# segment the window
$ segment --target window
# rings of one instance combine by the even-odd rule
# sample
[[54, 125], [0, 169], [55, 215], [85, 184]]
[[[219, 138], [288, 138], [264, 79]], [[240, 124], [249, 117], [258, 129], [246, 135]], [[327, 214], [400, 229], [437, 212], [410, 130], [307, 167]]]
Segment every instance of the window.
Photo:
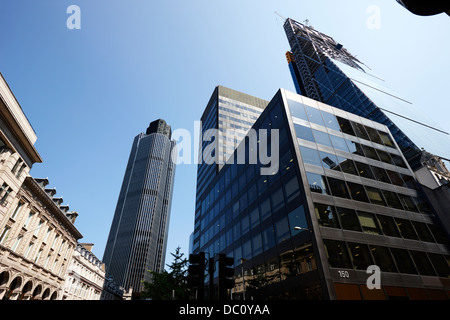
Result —
[[402, 179], [398, 173], [390, 170], [386, 170], [386, 172], [393, 184], [397, 185], [398, 186], [404, 186], [404, 183]]
[[286, 202], [288, 202], [288, 203], [293, 200], [300, 195], [299, 185], [298, 183], [297, 176], [295, 176], [289, 180], [284, 186], [286, 197]]
[[387, 236], [400, 237], [400, 234], [397, 225], [392, 217], [385, 216], [381, 215], [377, 215], [377, 217], [383, 233]]
[[297, 208], [293, 210], [288, 214], [289, 224], [291, 227], [291, 231], [293, 235], [294, 235], [303, 231], [301, 230], [294, 230], [294, 228], [298, 226], [299, 227], [306, 229], [308, 229], [308, 225], [306, 219], [303, 205], [302, 205]]
[[348, 187], [350, 192], [351, 197], [353, 200], [365, 202], [369, 202], [369, 200], [366, 194], [365, 190], [363, 186], [359, 184], [350, 182], [347, 182]]
[[1, 232], [0, 240], [0, 244], [2, 244], [6, 242], [9, 236], [10, 228], [9, 226], [6, 226], [3, 230], [2, 234]]
[[361, 227], [355, 210], [345, 208], [337, 207], [337, 210], [341, 224], [343, 229], [357, 231], [361, 231]]
[[339, 220], [338, 220], [337, 216], [336, 211], [333, 206], [322, 204], [315, 203], [315, 213], [318, 221], [321, 226], [327, 227], [340, 228]]
[[307, 105], [305, 105], [305, 109], [308, 116], [310, 122], [324, 126], [324, 123], [321, 114], [320, 110]]
[[397, 272], [397, 270], [395, 266], [394, 260], [388, 248], [386, 247], [374, 245], [369, 245], [373, 258], [374, 256], [375, 263], [378, 267], [379, 266], [381, 271], [386, 272]]
[[273, 226], [272, 225], [270, 226], [262, 232], [264, 250], [267, 250], [275, 246], [275, 238]]
[[249, 216], [247, 215], [245, 215], [241, 220], [241, 235], [244, 236], [248, 231], [249, 233], [250, 227]]
[[374, 214], [371, 213], [358, 211], [358, 216], [362, 229], [364, 233], [375, 234], [381, 234], [381, 231], [378, 225], [378, 223], [374, 215]]
[[338, 157], [341, 169], [342, 169], [342, 172], [355, 175], [358, 175], [357, 170], [353, 161], [353, 160], [341, 157]]
[[388, 176], [385, 170], [382, 168], [375, 166], [371, 166], [372, 170], [377, 181], [388, 183], [390, 184], [390, 181]]
[[316, 143], [319, 144], [324, 145], [329, 147], [333, 147], [332, 145], [328, 134], [324, 132], [313, 129], [312, 130]]
[[260, 207], [261, 217], [261, 221], [263, 221], [270, 217], [271, 211], [270, 202], [269, 198], [267, 198], [261, 203]]
[[359, 123], [355, 122], [351, 122], [352, 124], [357, 137], [359, 137], [363, 139], [371, 141], [365, 129], [365, 126]]
[[360, 270], [367, 270], [368, 266], [372, 265], [374, 264], [367, 245], [358, 243], [354, 243], [348, 242], [348, 247], [351, 253], [352, 260], [354, 268]]
[[296, 124], [294, 124], [295, 131], [298, 138], [313, 142], [315, 142], [313, 134], [311, 128], [304, 126]]
[[271, 193], [272, 211], [272, 212], [276, 212], [281, 209], [284, 205], [284, 199], [283, 192], [281, 188], [280, 188], [275, 191], [276, 192]]
[[28, 217], [26, 221], [25, 220], [24, 228], [28, 228], [28, 226], [33, 217], [35, 213], [30, 211]]
[[402, 219], [398, 218], [395, 218], [395, 220], [403, 238], [409, 239], [418, 240], [418, 238], [409, 220]]
[[370, 179], [375, 179], [375, 178], [372, 172], [370, 165], [366, 164], [361, 162], [355, 161], [355, 164], [357, 168], [359, 175], [362, 177]]
[[324, 120], [325, 124], [325, 126], [331, 129], [333, 129], [337, 131], [340, 131], [340, 127], [338, 122], [335, 116], [334, 115], [327, 112], [322, 111], [322, 116]]
[[288, 100], [288, 103], [291, 113], [292, 116], [308, 121], [309, 121], [306, 115], [305, 109], [303, 104], [292, 100]]
[[23, 237], [22, 235], [19, 235], [16, 239], [11, 249], [12, 251], [16, 251]]
[[334, 148], [345, 152], [349, 152], [349, 150], [345, 141], [343, 138], [332, 135], [330, 135], [330, 137], [332, 144], [334, 147]]
[[415, 268], [412, 260], [407, 250], [396, 248], [391, 248], [391, 251], [395, 260], [399, 272], [404, 273], [413, 274], [417, 274], [417, 270]]
[[366, 132], [367, 132], [369, 136], [371, 141], [375, 143], [382, 144], [383, 146], [383, 142], [379, 135], [377, 130], [373, 128], [366, 126], [365, 125]]
[[390, 138], [389, 134], [381, 131], [378, 131], [380, 137], [383, 142], [383, 144], [389, 147], [395, 147], [393, 140]]
[[447, 262], [443, 255], [432, 253], [427, 253], [439, 277], [443, 277], [447, 278], [450, 277], [450, 269], [448, 261]]
[[12, 191], [12, 189], [8, 187], [6, 191], [0, 200], [0, 204], [4, 204], [9, 195]]
[[402, 158], [398, 155], [392, 154], [390, 154], [391, 157], [395, 165], [396, 165], [403, 168], [407, 168], [406, 164], [405, 163]]
[[349, 269], [352, 268], [350, 259], [345, 242], [325, 239], [323, 240], [328, 261], [331, 267], [340, 268], [345, 268]]
[[366, 156], [374, 160], [380, 161], [379, 157], [374, 148], [370, 147], [371, 146], [362, 145], [362, 147]]
[[324, 168], [334, 170], [340, 171], [340, 169], [338, 159], [336, 155], [321, 151], [319, 153], [321, 161], [322, 164]]
[[403, 208], [399, 199], [396, 193], [394, 192], [383, 190], [382, 191], [382, 192], [386, 200], [388, 206], [394, 208], [403, 210]]
[[330, 194], [327, 187], [325, 177], [318, 174], [307, 172], [307, 178], [310, 188], [311, 192], [326, 194]]
[[351, 122], [347, 119], [342, 118], [338, 116], [336, 116], [336, 118], [339, 124], [341, 132], [355, 136], [355, 133], [351, 125]]
[[20, 211], [24, 204], [23, 202], [19, 202], [11, 216], [12, 219], [15, 219], [17, 215]]
[[419, 237], [421, 241], [432, 242], [434, 242], [434, 239], [430, 231], [427, 226], [427, 224], [415, 221], [411, 221], [411, 222]]
[[347, 146], [351, 154], [352, 152], [353, 154], [365, 157], [365, 155], [362, 148], [362, 145], [358, 143], [348, 139], [345, 139]]
[[245, 259], [251, 259], [252, 257], [252, 252], [251, 241], [249, 240], [243, 244], [242, 249], [242, 257]]
[[350, 199], [350, 195], [346, 186], [345, 181], [329, 177], [328, 176], [328, 181], [332, 195], [334, 196], [346, 198]]
[[421, 275], [436, 276], [432, 265], [427, 256], [425, 252], [416, 251], [410, 250], [410, 254], [412, 257], [417, 269]]
[[253, 252], [253, 256], [256, 256], [262, 253], [263, 252], [262, 245], [261, 234], [258, 233], [257, 235], [252, 238], [252, 244]]
[[252, 229], [256, 227], [260, 223], [259, 212], [259, 208], [257, 207], [251, 211], [249, 215], [250, 217], [250, 224]]
[[393, 164], [393, 162], [389, 154], [389, 153], [386, 152], [381, 150], [376, 150], [381, 161], [389, 164]]
[[304, 163], [312, 164], [317, 166], [321, 166], [321, 161], [317, 150], [301, 146], [300, 147], [301, 155]]
[[288, 239], [290, 235], [289, 228], [289, 226], [287, 218], [283, 218], [275, 224], [275, 232], [278, 245], [279, 244], [284, 241]]

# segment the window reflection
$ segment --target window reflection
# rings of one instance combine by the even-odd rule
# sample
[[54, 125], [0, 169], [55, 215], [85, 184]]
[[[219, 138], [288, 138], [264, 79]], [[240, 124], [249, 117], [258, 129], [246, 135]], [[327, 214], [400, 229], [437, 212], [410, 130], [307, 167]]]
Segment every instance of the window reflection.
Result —
[[313, 173], [307, 172], [307, 178], [311, 192], [326, 194], [330, 194], [329, 190], [327, 186], [325, 178], [321, 175]]
[[340, 226], [335, 209], [332, 206], [328, 205], [320, 204], [316, 203], [315, 206], [315, 211], [317, 219], [320, 225], [327, 227], [340, 228]]

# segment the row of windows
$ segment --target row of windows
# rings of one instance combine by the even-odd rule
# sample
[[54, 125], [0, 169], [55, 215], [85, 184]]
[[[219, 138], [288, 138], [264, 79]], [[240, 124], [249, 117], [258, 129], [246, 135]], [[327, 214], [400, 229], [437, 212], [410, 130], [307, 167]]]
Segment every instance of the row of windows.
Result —
[[393, 217], [340, 207], [335, 207], [330, 205], [315, 203], [314, 207], [316, 218], [321, 226], [335, 228], [341, 228], [345, 230], [357, 231], [372, 234], [389, 236], [428, 242], [447, 243], [448, 241], [442, 231], [434, 225], [416, 221], [412, 221], [396, 217]]
[[320, 151], [302, 146], [300, 146], [300, 149], [304, 163], [306, 163], [318, 166], [322, 166], [323, 168], [342, 172], [386, 183], [409, 188], [417, 189], [417, 186], [413, 177], [412, 176], [368, 164], [362, 162], [339, 156], [328, 152]]
[[395, 148], [395, 145], [388, 133], [376, 129], [341, 117], [292, 100], [288, 101], [292, 116], [326, 127], [330, 129], [358, 137], [365, 140], [389, 147]]
[[298, 124], [294, 124], [297, 137], [305, 140], [346, 152], [389, 164], [405, 168], [407, 168], [406, 164], [400, 156], [395, 154], [371, 147], [351, 140], [336, 136]]
[[382, 246], [370, 244], [370, 245], [365, 244], [324, 239], [324, 244], [328, 260], [331, 267], [362, 270], [366, 270], [371, 265], [375, 265], [379, 266], [381, 271], [386, 272], [397, 272], [402, 273], [444, 277], [450, 277], [449, 256], [446, 257], [440, 254]]
[[[250, 115], [248, 116], [250, 116], [255, 119], [257, 119], [263, 110], [257, 107], [252, 108], [243, 104], [242, 102], [239, 102], [233, 99], [234, 103], [230, 101], [224, 100], [223, 98], [219, 98], [219, 108], [223, 108], [227, 111], [241, 115], [241, 112], [235, 111], [229, 108], [224, 107], [224, 105], [228, 105], [234, 108], [236, 108], [241, 109], [247, 111], [243, 113]], [[255, 114], [253, 115], [249, 114], [251, 113]]]
[[406, 195], [369, 186], [362, 185], [357, 183], [342, 180], [314, 173], [307, 172], [307, 178], [311, 192], [319, 193], [339, 197], [375, 204], [397, 209], [427, 214], [431, 213], [430, 207], [420, 198]]

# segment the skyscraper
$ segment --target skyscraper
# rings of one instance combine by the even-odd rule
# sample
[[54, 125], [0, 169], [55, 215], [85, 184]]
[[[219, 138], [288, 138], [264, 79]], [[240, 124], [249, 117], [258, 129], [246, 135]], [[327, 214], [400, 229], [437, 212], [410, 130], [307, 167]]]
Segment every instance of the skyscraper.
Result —
[[106, 275], [113, 277], [114, 281], [126, 289], [132, 288], [134, 294], [142, 291], [142, 280], [150, 281], [150, 274], [148, 270], [159, 272], [163, 270], [166, 250], [175, 168], [172, 158], [172, 150], [175, 145], [175, 141], [171, 140], [171, 128], [163, 119], [151, 122], [145, 133], [141, 133], [135, 137], [126, 169], [110, 231], [103, 259], [106, 266]]
[[[274, 135], [273, 129], [278, 130], [279, 142], [279, 170], [270, 175], [261, 175], [262, 163], [226, 163], [207, 183], [206, 192], [197, 194], [193, 253], [205, 252], [211, 256], [225, 254], [234, 259], [235, 285], [229, 294], [235, 299], [364, 299], [448, 299], [450, 268], [448, 261], [448, 240], [436, 223], [435, 217], [421, 196], [413, 173], [388, 128], [384, 125], [282, 89], [280, 89], [263, 111], [252, 127], [257, 133], [258, 142], [263, 134]], [[379, 266], [381, 280], [377, 289], [367, 286], [369, 266]], [[360, 137], [357, 132], [366, 132], [365, 138]]]
[[311, 27], [288, 18], [284, 23], [284, 27], [291, 49], [287, 54], [289, 66], [297, 92], [298, 93], [316, 100], [386, 125], [389, 129], [406, 158], [414, 170], [419, 166], [423, 148], [428, 152], [445, 159], [450, 159], [450, 136], [448, 132], [434, 123], [418, 108], [391, 90], [384, 80], [374, 75], [371, 70], [331, 37], [320, 32]]

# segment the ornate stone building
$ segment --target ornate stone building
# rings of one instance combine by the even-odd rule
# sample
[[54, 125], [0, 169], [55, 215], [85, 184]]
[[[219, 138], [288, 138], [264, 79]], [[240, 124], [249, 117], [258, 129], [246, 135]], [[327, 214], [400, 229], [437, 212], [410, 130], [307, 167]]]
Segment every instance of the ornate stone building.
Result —
[[100, 298], [105, 280], [105, 270], [104, 263], [91, 252], [93, 244], [79, 243], [76, 248], [73, 254], [73, 258], [68, 270], [63, 299], [66, 300], [100, 300]]

